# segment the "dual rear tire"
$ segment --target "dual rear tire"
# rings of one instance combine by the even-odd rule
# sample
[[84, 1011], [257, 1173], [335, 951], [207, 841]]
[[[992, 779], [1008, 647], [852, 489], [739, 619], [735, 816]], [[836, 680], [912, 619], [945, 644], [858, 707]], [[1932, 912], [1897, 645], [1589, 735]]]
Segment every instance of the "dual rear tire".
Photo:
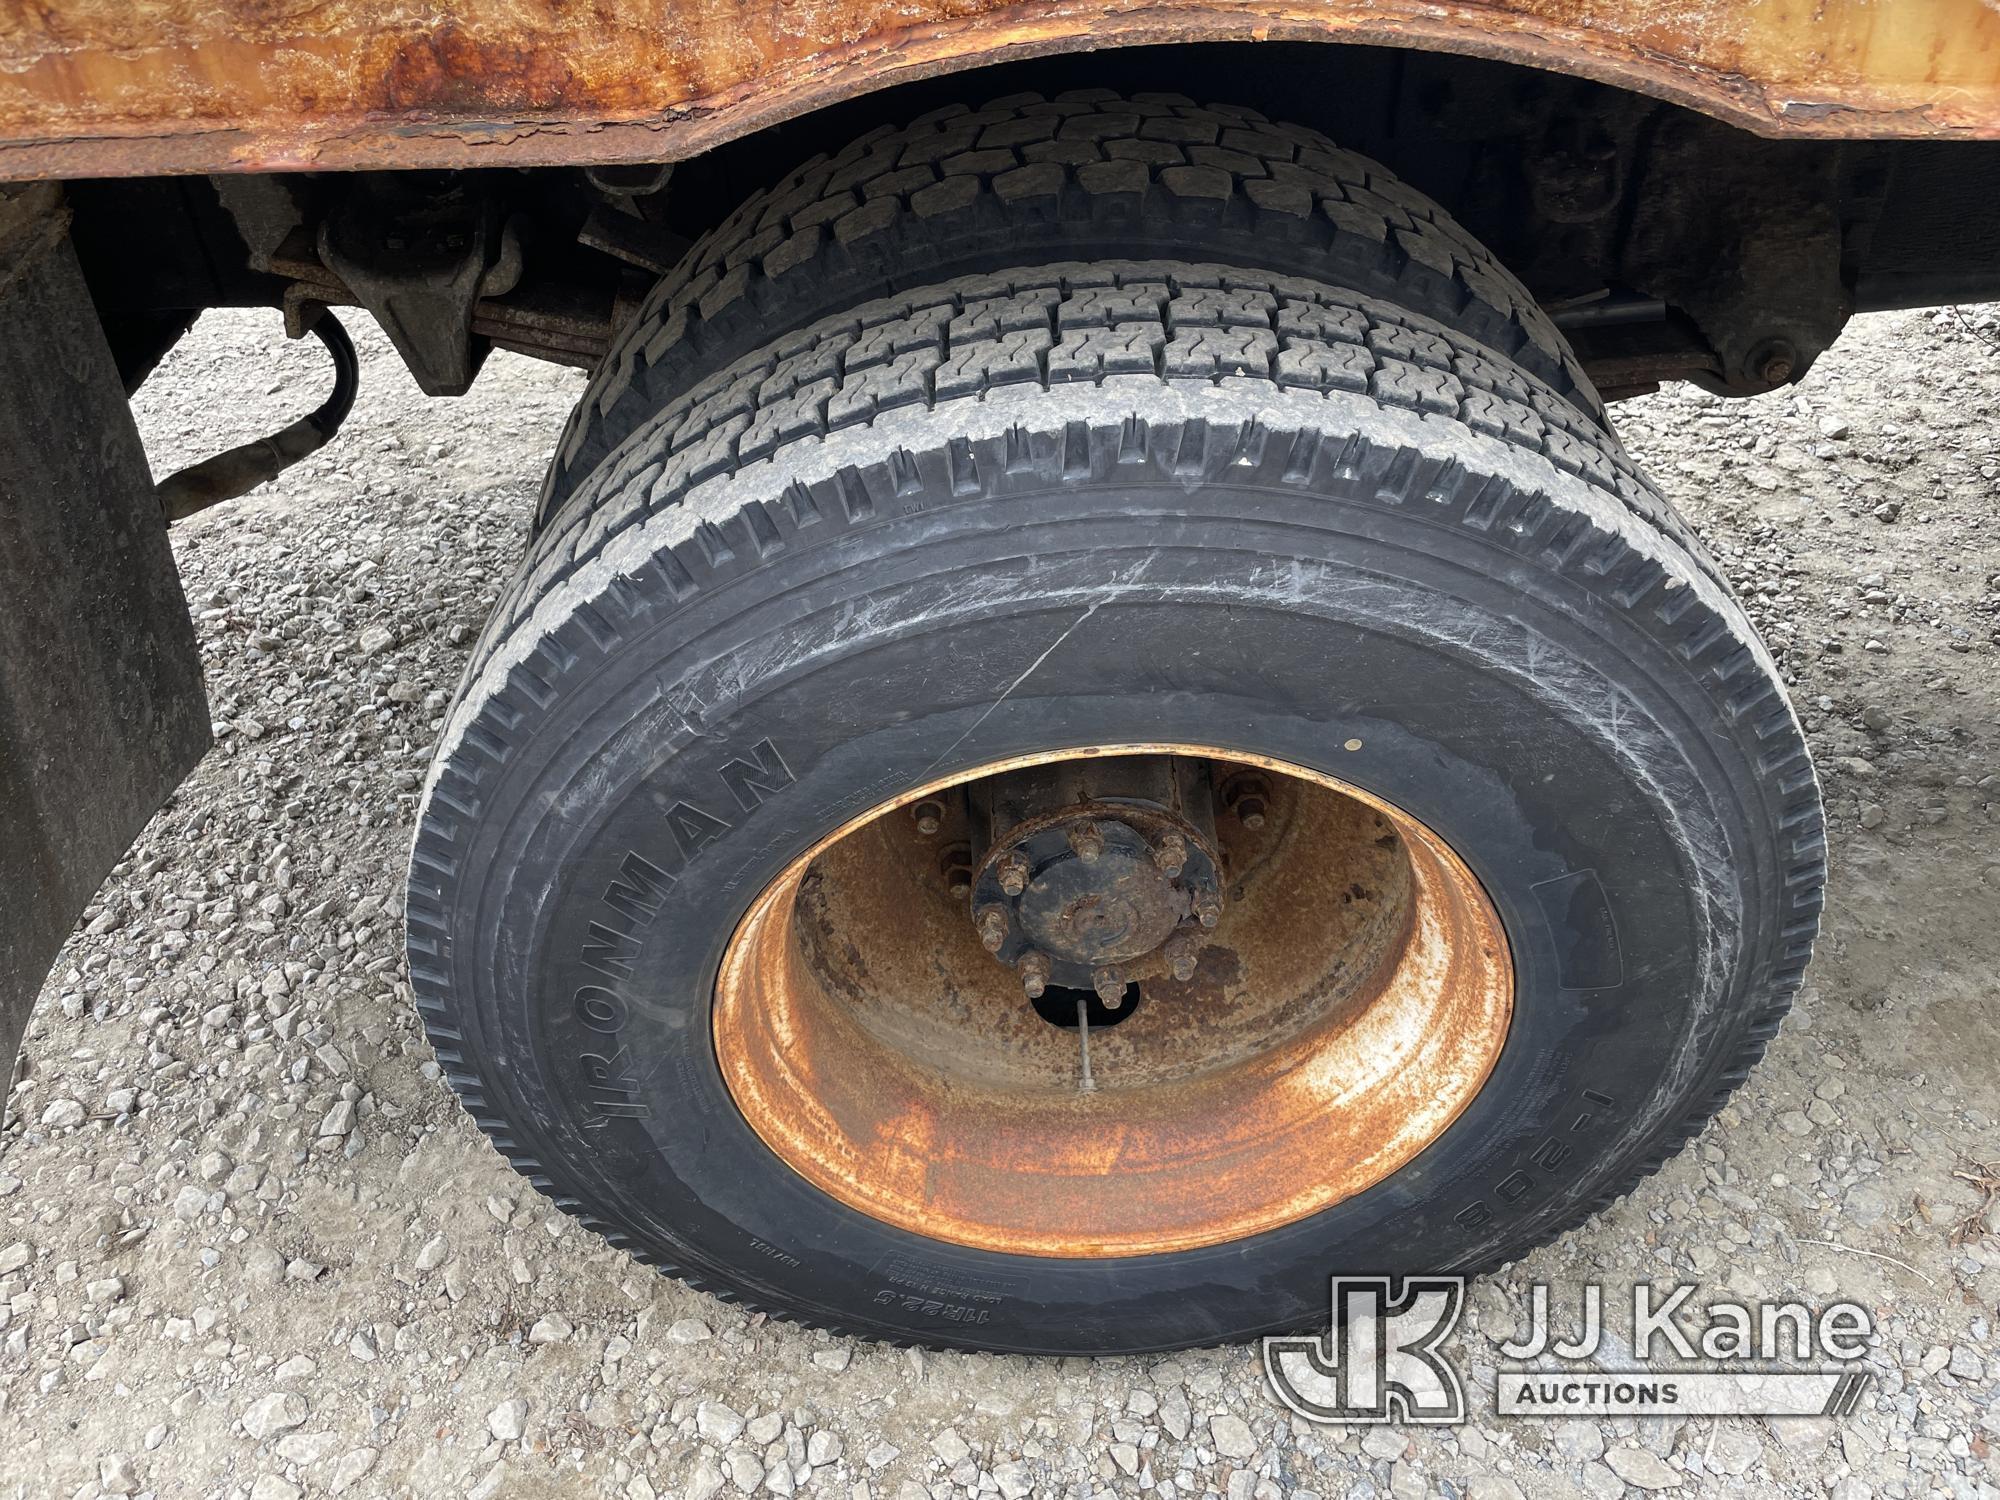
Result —
[[[946, 275], [802, 320], [633, 404], [629, 357], [585, 401], [595, 462], [559, 474], [558, 501], [476, 652], [437, 758], [415, 846], [408, 906], [412, 977], [441, 1060], [475, 1118], [545, 1193], [613, 1241], [699, 1285], [786, 1316], [869, 1337], [1024, 1352], [1103, 1353], [1214, 1343], [1323, 1321], [1332, 1272], [1479, 1273], [1574, 1225], [1681, 1147], [1742, 1078], [1779, 1022], [1811, 951], [1823, 869], [1818, 792], [1798, 727], [1767, 656], [1713, 568], [1601, 424], [1588, 393], [1543, 378], [1574, 364], [1494, 347], [1388, 277], [1359, 288], [1264, 267], [1240, 238], [1228, 260], [1100, 257]], [[1037, 1037], [1025, 1005], [921, 947], [955, 943], [928, 865], [911, 876], [908, 934], [874, 990], [822, 985], [825, 1024], [878, 1050], [777, 1109], [744, 1073], [729, 1010], [752, 912], [778, 925], [764, 963], [867, 945], [805, 901], [769, 895], [925, 792], [1033, 759], [1158, 749], [1280, 769], [1384, 811], [1389, 844], [1437, 841], [1491, 909], [1498, 942], [1428, 955], [1504, 976], [1507, 1005], [1455, 1072], [1451, 1104], [1393, 1151], [1353, 1131], [1370, 1097], [1286, 1061], [1288, 1040], [1367, 1024], [1372, 983], [1306, 983], [1267, 1052], [1246, 1046], [1258, 985], [1147, 980], [1072, 1152], [1038, 1146], [1035, 1233], [956, 1190], [993, 1165], [932, 1100], [978, 1096], [993, 1133], [1062, 1106], [1071, 1077], [974, 1072], [987, 1036]], [[1210, 1114], [1284, 1146], [1270, 1101], [1310, 1076], [1325, 1168], [1216, 1176], [1206, 1230], [1113, 1235], [1106, 1225], [1165, 1214], [1129, 1185], [1201, 1160], [1186, 1134], [1150, 1130], [1160, 1090], [1214, 1075]], [[1148, 1074], [1148, 1017], [1176, 1015], [1213, 1045]], [[881, 1019], [919, 990], [962, 1030], [947, 1046]], [[856, 1073], [936, 1083], [870, 1114]], [[1215, 974], [1254, 948], [1226, 916], [1203, 963]], [[1243, 924], [1287, 883], [1250, 873], [1237, 880]], [[770, 1063], [809, 1080], [803, 1033], [786, 1029]], [[1402, 963], [1428, 931], [1415, 904], [1391, 926]], [[1381, 884], [1337, 891], [1326, 900], [1384, 901]], [[1276, 1094], [1235, 1087], [1260, 1063]], [[1409, 1067], [1441, 1067], [1412, 1036]], [[1434, 1008], [1425, 1035], [1459, 1025]]]

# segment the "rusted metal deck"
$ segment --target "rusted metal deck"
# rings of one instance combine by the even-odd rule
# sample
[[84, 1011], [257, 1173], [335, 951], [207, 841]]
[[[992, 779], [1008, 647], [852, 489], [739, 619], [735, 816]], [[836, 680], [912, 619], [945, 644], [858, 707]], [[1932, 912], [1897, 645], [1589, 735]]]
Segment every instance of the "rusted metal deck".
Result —
[[895, 82], [1036, 54], [1183, 41], [1315, 40], [1422, 48], [1496, 58], [1629, 87], [1769, 135], [1848, 138], [2000, 137], [2000, 14], [1980, 0], [1500, 0], [1430, 5], [1419, 0], [1210, 0], [1206, 3], [936, 0], [406, 0], [0, 0], [0, 179], [243, 171], [598, 163], [678, 160], [770, 123]]

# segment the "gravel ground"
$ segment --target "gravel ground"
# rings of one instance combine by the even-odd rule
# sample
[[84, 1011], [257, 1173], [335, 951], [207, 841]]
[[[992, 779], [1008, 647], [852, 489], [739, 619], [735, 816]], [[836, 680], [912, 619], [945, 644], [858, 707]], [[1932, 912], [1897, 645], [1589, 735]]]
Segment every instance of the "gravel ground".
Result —
[[[2000, 847], [1994, 842], [2000, 541], [1994, 414], [2000, 359], [1987, 311], [1864, 318], [1800, 391], [1733, 405], [1681, 390], [1619, 408], [1628, 441], [1706, 535], [1785, 664], [1820, 760], [1834, 830], [1832, 902], [1810, 987], [1764, 1064], [1704, 1138], [1612, 1211], [1475, 1289], [1469, 1323], [1511, 1333], [1534, 1280], [1572, 1309], [1583, 1281], [1701, 1280], [1709, 1294], [1858, 1300], [1876, 1311], [1875, 1387], [1849, 1421], [1497, 1421], [1474, 1373], [1476, 1420], [1458, 1430], [1307, 1427], [1269, 1399], [1248, 1348], [1100, 1362], [908, 1353], [770, 1323], [651, 1274], [551, 1210], [497, 1158], [439, 1081], [403, 976], [397, 900], [419, 783], [468, 644], [518, 555], [538, 477], [581, 378], [501, 356], [464, 401], [425, 402], [370, 328], [360, 404], [342, 439], [256, 496], [175, 530], [221, 741], [91, 905], [39, 1003], [0, 1134], [0, 1494], [25, 1496], [722, 1497], [755, 1490], [905, 1500], [956, 1493], [1286, 1496], [1615, 1496], [1629, 1489], [1860, 1497], [1998, 1494], [1995, 1305], [2000, 1298], [2000, 1086], [1990, 977], [2000, 959]], [[140, 418], [160, 473], [291, 418], [324, 386], [314, 350], [281, 346], [269, 314], [210, 316], [140, 394]]]

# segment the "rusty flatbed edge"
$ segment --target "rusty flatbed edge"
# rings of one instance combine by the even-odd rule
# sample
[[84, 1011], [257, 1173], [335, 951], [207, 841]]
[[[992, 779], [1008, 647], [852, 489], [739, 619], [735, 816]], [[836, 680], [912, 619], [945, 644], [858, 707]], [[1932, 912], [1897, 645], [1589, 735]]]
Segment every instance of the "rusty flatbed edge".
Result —
[[1488, 4], [1429, 5], [1408, 0], [1331, 0], [1318, 4], [990, 4], [977, 0], [634, 0], [615, 14], [558, 0], [438, 0], [419, 11], [411, 0], [335, 0], [296, 11], [261, 0], [0, 0], [0, 179], [199, 173], [585, 164], [680, 160], [762, 127], [894, 83], [1040, 54], [1189, 41], [1329, 41], [1443, 51], [1508, 61], [1631, 88], [1768, 136], [1836, 138], [2000, 138], [2000, 14], [1975, 0], [1498, 0]]

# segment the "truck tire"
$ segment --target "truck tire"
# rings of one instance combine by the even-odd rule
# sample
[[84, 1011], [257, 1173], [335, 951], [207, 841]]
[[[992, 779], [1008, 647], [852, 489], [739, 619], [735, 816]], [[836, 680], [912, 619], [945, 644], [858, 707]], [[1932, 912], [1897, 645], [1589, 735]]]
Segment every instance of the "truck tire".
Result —
[[[471, 1114], [535, 1186], [616, 1245], [722, 1297], [855, 1336], [1028, 1353], [1149, 1352], [1324, 1324], [1330, 1272], [1480, 1273], [1579, 1223], [1681, 1148], [1747, 1074], [1801, 983], [1825, 873], [1818, 786], [1785, 692], [1742, 610], [1610, 434], [1520, 364], [1415, 310], [1322, 281], [1150, 260], [1051, 266], [945, 281], [785, 334], [652, 414], [534, 544], [471, 662], [424, 799], [408, 895], [410, 971], [440, 1061]], [[1080, 981], [1031, 966], [1111, 954], [1162, 889], [1178, 904], [1168, 946]], [[1018, 823], [1001, 810], [1043, 785], [1175, 785], [1159, 802], [1088, 799]], [[1099, 881], [1054, 940], [1033, 901], [1059, 880]], [[1128, 837], [1155, 816], [1189, 818], [1187, 838]]]
[[1318, 132], [1229, 105], [1199, 106], [1179, 96], [1091, 90], [1045, 98], [1031, 93], [935, 111], [900, 129], [878, 128], [834, 155], [817, 157], [745, 203], [696, 243], [624, 328], [572, 414], [545, 482], [539, 521], [544, 525], [589, 472], [665, 401], [782, 331], [908, 288], [1007, 266], [1132, 256], [1209, 260], [1330, 279], [1439, 319], [1512, 360], [1601, 421], [1604, 407], [1562, 337], [1526, 289], [1440, 207], [1374, 162], [1339, 149]]

